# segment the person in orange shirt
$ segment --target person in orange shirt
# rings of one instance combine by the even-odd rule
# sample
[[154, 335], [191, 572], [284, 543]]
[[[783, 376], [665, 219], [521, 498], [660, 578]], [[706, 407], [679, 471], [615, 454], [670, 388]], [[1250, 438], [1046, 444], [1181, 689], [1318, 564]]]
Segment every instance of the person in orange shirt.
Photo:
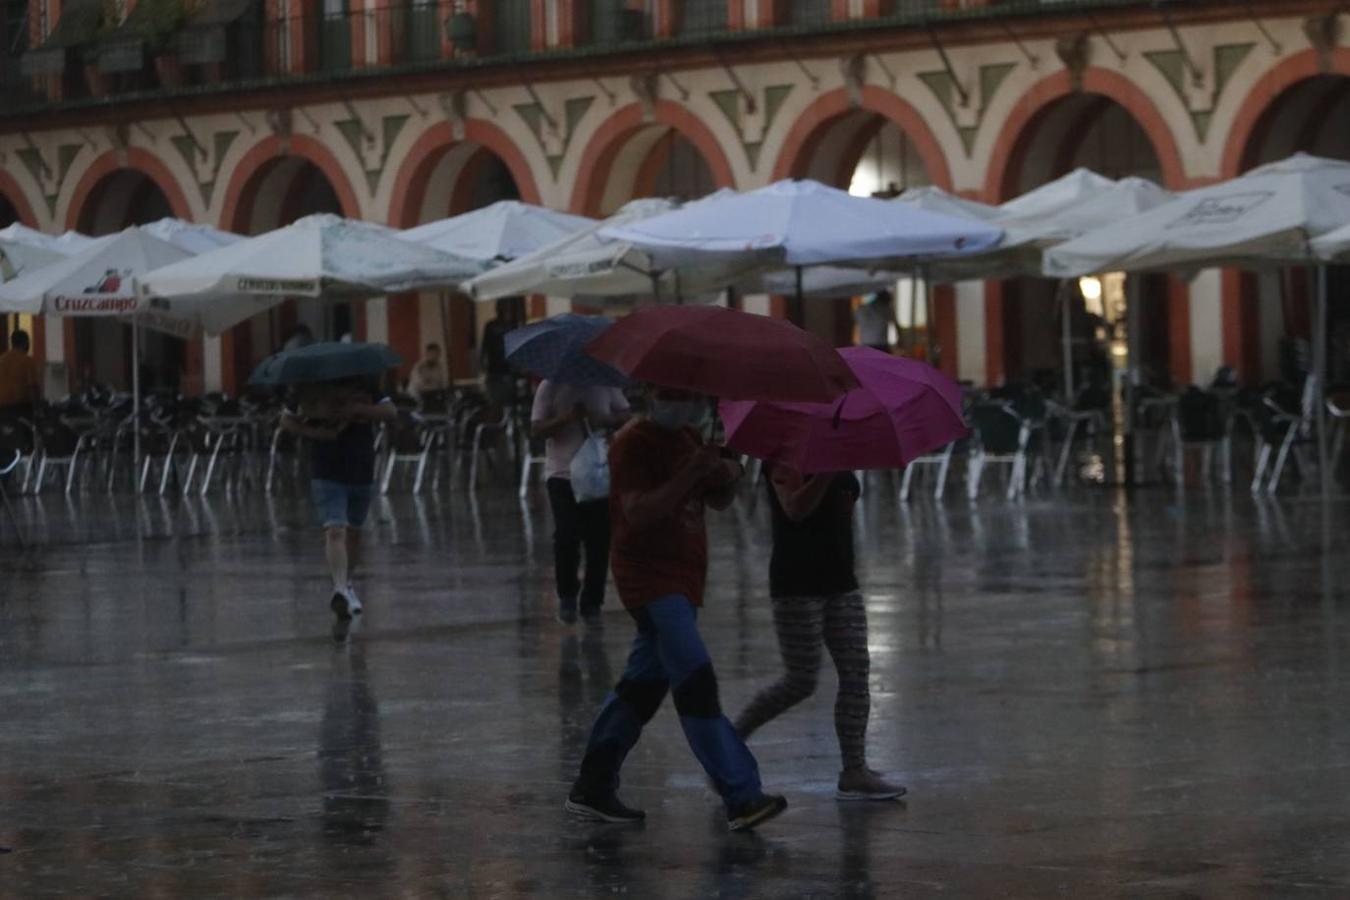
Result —
[[41, 384], [38, 363], [29, 355], [30, 341], [28, 334], [22, 330], [16, 330], [11, 334], [10, 349], [0, 357], [0, 420], [35, 415], [37, 406], [41, 399]]
[[616, 436], [610, 449], [612, 542], [611, 567], [621, 601], [638, 627], [625, 671], [595, 720], [578, 776], [564, 806], [581, 818], [609, 822], [639, 822], [646, 814], [625, 805], [617, 796], [620, 767], [667, 694], [671, 693], [687, 742], [725, 803], [730, 830], [751, 829], [784, 811], [786, 799], [762, 792], [757, 762], [722, 711], [712, 662], [697, 627], [697, 612], [702, 603], [707, 574], [707, 539], [704, 508], [724, 509], [731, 504], [742, 467], [704, 442], [701, 432], [711, 407], [709, 399], [659, 387], [652, 392], [649, 414], [629, 423]]

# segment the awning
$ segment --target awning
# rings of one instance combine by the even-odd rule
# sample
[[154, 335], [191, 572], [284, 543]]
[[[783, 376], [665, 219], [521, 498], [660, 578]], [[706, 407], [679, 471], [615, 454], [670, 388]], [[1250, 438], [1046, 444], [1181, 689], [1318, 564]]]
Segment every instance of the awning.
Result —
[[207, 0], [186, 21], [184, 30], [178, 35], [177, 42], [180, 61], [185, 64], [204, 64], [224, 62], [227, 57], [226, 27], [242, 19], [260, 8], [259, 0]]
[[68, 50], [93, 42], [102, 21], [103, 9], [102, 0], [73, 0], [64, 9], [51, 32], [41, 45], [23, 55], [20, 64], [21, 72], [26, 76], [56, 75], [65, 72]]

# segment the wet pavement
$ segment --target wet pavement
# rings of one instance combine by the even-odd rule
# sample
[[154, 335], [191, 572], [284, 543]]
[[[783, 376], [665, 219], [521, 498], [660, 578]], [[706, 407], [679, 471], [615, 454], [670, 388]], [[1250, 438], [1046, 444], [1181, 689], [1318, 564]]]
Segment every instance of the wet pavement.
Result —
[[[366, 619], [345, 642], [332, 639], [322, 565], [306, 507], [294, 499], [47, 497], [18, 503], [39, 552], [24, 558], [0, 525], [0, 848], [0, 898], [249, 896], [378, 897], [1187, 897], [1350, 896], [1350, 542], [1343, 533], [1350, 506], [1295, 498], [1259, 504], [1243, 494], [1082, 491], [1021, 502], [898, 503], [892, 481], [873, 479], [857, 519], [873, 657], [872, 763], [910, 786], [906, 803], [840, 804], [832, 798], [838, 764], [831, 723], [832, 675], [816, 696], [753, 739], [767, 785], [788, 795], [790, 811], [758, 833], [730, 835], [667, 705], [626, 765], [624, 797], [649, 811], [645, 827], [585, 825], [560, 810], [593, 714], [621, 667], [631, 628], [612, 608], [599, 629], [567, 628], [552, 620], [547, 513], [538, 494], [522, 508], [506, 487], [418, 499], [403, 496], [378, 504], [365, 581]], [[767, 608], [765, 512], [743, 503], [714, 519], [713, 569], [704, 629], [732, 712], [779, 671]]]

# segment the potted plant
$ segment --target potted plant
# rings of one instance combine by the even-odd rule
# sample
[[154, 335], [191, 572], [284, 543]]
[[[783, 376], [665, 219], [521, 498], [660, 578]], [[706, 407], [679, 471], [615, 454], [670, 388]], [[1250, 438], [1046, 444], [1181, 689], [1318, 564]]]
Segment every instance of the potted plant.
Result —
[[134, 14], [137, 20], [137, 29], [153, 62], [160, 86], [171, 89], [181, 86], [183, 81], [182, 66], [177, 51], [176, 38], [192, 9], [188, 5], [192, 0], [139, 0]]

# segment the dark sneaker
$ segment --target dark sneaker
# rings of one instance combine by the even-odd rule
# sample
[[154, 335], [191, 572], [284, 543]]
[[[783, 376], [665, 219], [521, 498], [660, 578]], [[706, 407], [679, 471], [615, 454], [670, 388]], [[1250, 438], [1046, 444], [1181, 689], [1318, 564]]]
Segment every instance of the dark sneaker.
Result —
[[907, 788], [888, 781], [876, 771], [865, 768], [842, 770], [837, 785], [836, 799], [847, 801], [891, 800], [900, 798], [907, 793]]
[[348, 621], [352, 618], [352, 614], [347, 596], [345, 592], [340, 590], [335, 590], [332, 594], [330, 601], [330, 608], [338, 619], [342, 621]]
[[571, 625], [576, 623], [577, 619], [577, 607], [575, 598], [569, 599], [560, 598], [557, 616], [558, 621], [565, 625]]
[[633, 823], [645, 821], [645, 812], [628, 807], [620, 801], [615, 793], [601, 794], [588, 794], [573, 788], [565, 804], [565, 810], [574, 815], [587, 820], [614, 823]]
[[787, 802], [784, 797], [777, 795], [763, 795], [728, 812], [728, 824], [731, 831], [749, 830], [779, 815], [787, 809]]

